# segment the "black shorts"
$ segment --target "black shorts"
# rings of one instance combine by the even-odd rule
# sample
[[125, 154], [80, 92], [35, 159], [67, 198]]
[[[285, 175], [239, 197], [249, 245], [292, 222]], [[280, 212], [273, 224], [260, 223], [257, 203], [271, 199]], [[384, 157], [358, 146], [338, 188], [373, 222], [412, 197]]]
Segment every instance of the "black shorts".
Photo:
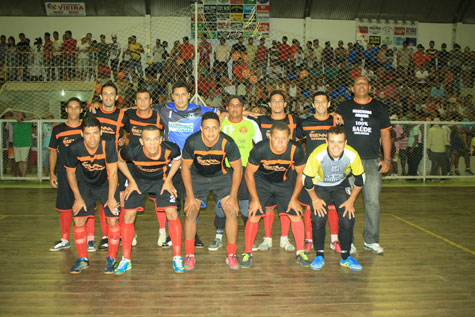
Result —
[[[334, 205], [339, 214], [343, 214], [344, 210], [342, 210], [339, 206], [349, 199], [352, 189], [347, 177], [341, 184], [334, 186], [314, 186], [317, 195], [320, 199], [324, 200], [326, 204], [325, 208], [328, 212], [328, 206]], [[312, 219], [319, 216], [312, 212]], [[311, 205], [311, 207], [313, 212], [313, 207]]]
[[[108, 183], [100, 187], [96, 187], [85, 183], [78, 180], [78, 185], [80, 193], [82, 197], [85, 202], [87, 210], [81, 209], [78, 214], [73, 217], [86, 217], [95, 215], [94, 214], [97, 200], [103, 205], [105, 205], [108, 199], [109, 186]], [[104, 207], [105, 216], [114, 218], [118, 217], [120, 212], [115, 213], [117, 214], [112, 213], [108, 206]], [[117, 187], [114, 195], [117, 202], [119, 202], [119, 191]]]
[[66, 173], [59, 170], [61, 169], [59, 166], [57, 176], [58, 184], [56, 204], [56, 211], [71, 211], [75, 200], [74, 195], [69, 185], [66, 174]]
[[[285, 181], [278, 183], [268, 181], [261, 177], [255, 177], [256, 188], [260, 203], [262, 208], [272, 206], [276, 206], [279, 214], [287, 214], [297, 216], [297, 212], [292, 209], [287, 213], [286, 212], [289, 203], [294, 190], [295, 182], [295, 177], [290, 177]], [[257, 211], [256, 216], [260, 216], [264, 215], [265, 211], [264, 209], [263, 212]]]
[[119, 170], [118, 171], [118, 187], [120, 192], [124, 192], [127, 186], [128, 182], [128, 181], [124, 174]]
[[[242, 169], [243, 170], [241, 182], [238, 191], [238, 200], [249, 200], [250, 198], [249, 194], [245, 180], [245, 166], [243, 166]], [[228, 170], [228, 173], [232, 175], [234, 170], [232, 168]]]
[[195, 198], [202, 200], [202, 208], [206, 207], [208, 197], [210, 192], [213, 192], [217, 203], [223, 198], [229, 195], [231, 191], [232, 183], [232, 177], [230, 172], [223, 174], [219, 173], [218, 175], [207, 177], [192, 172], [191, 174], [193, 190]]
[[160, 192], [165, 181], [161, 180], [153, 181], [136, 179], [137, 184], [142, 194], [139, 194], [135, 191], [131, 194], [127, 200], [125, 200], [125, 210], [131, 210], [144, 211], [144, 205], [145, 197], [148, 193], [150, 199], [155, 201], [156, 208], [160, 209], [171, 208], [176, 208], [177, 204], [176, 200], [167, 190], [160, 196]]

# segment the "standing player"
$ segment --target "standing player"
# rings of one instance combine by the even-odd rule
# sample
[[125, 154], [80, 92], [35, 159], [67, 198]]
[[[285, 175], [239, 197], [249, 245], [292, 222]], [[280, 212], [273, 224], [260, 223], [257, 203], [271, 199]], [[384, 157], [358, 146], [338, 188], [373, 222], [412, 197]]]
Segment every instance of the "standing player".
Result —
[[[231, 96], [227, 107], [228, 113], [228, 117], [223, 120], [221, 130], [232, 138], [235, 142], [239, 149], [244, 174], [250, 152], [255, 144], [262, 140], [262, 136], [259, 128], [255, 121], [249, 119], [243, 116], [244, 104], [242, 97], [238, 96]], [[225, 225], [225, 216], [222, 208], [216, 206], [216, 215], [215, 220], [216, 232], [216, 236], [207, 249], [213, 251], [217, 251], [222, 245], [222, 237]], [[239, 206], [245, 226], [248, 218], [249, 196], [244, 177], [242, 177], [238, 193]]]
[[[67, 149], [72, 142], [81, 137], [81, 126], [80, 115], [82, 111], [81, 106], [81, 102], [78, 98], [72, 97], [66, 103], [65, 108], [68, 118], [66, 122], [57, 125], [53, 128], [49, 145], [50, 184], [54, 188], [58, 188], [56, 204], [56, 210], [60, 212], [61, 240], [58, 241], [48, 250], [53, 251], [58, 251], [62, 249], [70, 248], [70, 231], [72, 220], [72, 208], [74, 201], [74, 196], [69, 186], [65, 168], [65, 159]], [[57, 175], [55, 173], [57, 167]]]
[[115, 260], [120, 238], [120, 227], [118, 223], [118, 217], [120, 212], [118, 203], [119, 195], [117, 184], [117, 151], [114, 143], [101, 138], [102, 133], [100, 122], [95, 118], [88, 116], [82, 121], [82, 136], [69, 146], [67, 153], [65, 165], [69, 184], [75, 199], [72, 208], [74, 219], [74, 239], [79, 257], [69, 273], [78, 274], [89, 266], [86, 243], [86, 224], [89, 218], [94, 215], [96, 200], [98, 200], [103, 204], [108, 225], [108, 255], [104, 274], [113, 274], [116, 264]]
[[[222, 206], [226, 216], [225, 228], [227, 240], [227, 254], [226, 263], [233, 270], [239, 270], [239, 263], [236, 256], [238, 224], [237, 218], [239, 211], [237, 196], [242, 176], [242, 167], [239, 150], [233, 139], [220, 131], [220, 123], [218, 115], [212, 112], [208, 112], [203, 115], [201, 125], [201, 131], [194, 134], [187, 139], [183, 151], [182, 179], [186, 190], [185, 210], [185, 247], [186, 251], [185, 270], [193, 270], [195, 265], [195, 243], [194, 239], [196, 232], [196, 218], [201, 207], [205, 207], [209, 193], [214, 193], [217, 203]], [[232, 176], [226, 169], [224, 163], [226, 158], [233, 169]]]
[[[136, 94], [136, 98], [135, 102], [137, 109], [130, 109], [126, 111], [124, 119], [124, 129], [129, 135], [129, 145], [139, 145], [141, 144], [140, 140], [144, 127], [151, 124], [159, 129], [164, 129], [161, 123], [159, 114], [151, 109], [152, 99], [149, 91], [143, 89], [139, 89]], [[166, 213], [161, 209], [156, 209], [157, 218], [159, 223], [159, 236], [157, 242], [158, 246], [162, 246], [166, 240]]]
[[[190, 91], [186, 83], [178, 80], [173, 86], [172, 91], [172, 98], [173, 102], [165, 105], [152, 107], [153, 110], [157, 111], [161, 119], [162, 124], [164, 128], [164, 136], [165, 140], [177, 144], [182, 152], [186, 140], [190, 136], [200, 130], [201, 120], [202, 116], [208, 112], [215, 112], [219, 114], [219, 110], [203, 106], [189, 103]], [[185, 192], [180, 171], [174, 177], [174, 185], [178, 193], [177, 201], [179, 210], [181, 205], [181, 200]], [[197, 234], [195, 240], [195, 246], [202, 249], [204, 246]], [[171, 240], [167, 238], [167, 242], [163, 245], [167, 247], [171, 246]]]
[[[349, 145], [355, 149], [361, 157], [365, 172], [366, 178], [366, 185], [363, 190], [365, 211], [364, 248], [378, 254], [383, 254], [384, 250], [379, 244], [379, 221], [380, 209], [379, 198], [381, 190], [382, 174], [387, 173], [391, 165], [391, 143], [390, 134], [391, 126], [389, 116], [386, 105], [379, 101], [371, 98], [369, 94], [370, 85], [368, 79], [363, 76], [355, 78], [353, 89], [354, 95], [354, 99], [343, 102], [336, 111], [342, 116], [344, 123], [347, 140]], [[382, 144], [383, 152], [383, 160], [380, 160], [379, 152]]]
[[[316, 148], [309, 156], [304, 172], [304, 183], [312, 202], [313, 215], [312, 213], [314, 245], [316, 252], [316, 256], [310, 266], [312, 270], [320, 270], [324, 264], [324, 251], [325, 229], [327, 218], [328, 206], [334, 203], [337, 209], [339, 218], [339, 236], [341, 244], [341, 256], [340, 265], [355, 271], [361, 271], [362, 267], [357, 260], [350, 256], [350, 251], [353, 234], [353, 230], [355, 219], [355, 212], [354, 203], [363, 186], [364, 180], [364, 170], [358, 153], [347, 144], [344, 128], [340, 126], [336, 126], [329, 129], [327, 137], [327, 144], [323, 144]], [[348, 177], [351, 173], [355, 178], [354, 187], [352, 192]]]
[[[325, 142], [329, 128], [336, 125], [336, 119], [327, 112], [330, 105], [329, 95], [324, 92], [318, 90], [312, 97], [315, 114], [305, 119], [300, 120], [297, 129], [297, 137], [300, 139], [306, 139], [306, 149], [307, 159], [314, 149]], [[305, 228], [305, 251], [310, 253], [312, 246], [312, 233], [311, 210], [311, 201], [306, 191], [302, 191], [300, 198], [300, 203], [306, 207], [304, 216]], [[328, 208], [329, 212], [328, 218], [331, 232], [331, 249], [341, 253], [341, 248], [338, 239], [338, 215], [334, 206], [330, 204]]]
[[[123, 256], [120, 263], [113, 273], [119, 276], [132, 268], [131, 259], [131, 250], [135, 227], [134, 223], [138, 211], [143, 211], [145, 194], [155, 201], [155, 210], [164, 211], [169, 220], [170, 235], [173, 243], [173, 266], [176, 273], [183, 273], [184, 269], [181, 254], [181, 223], [177, 216], [176, 203], [176, 191], [171, 180], [181, 165], [181, 154], [177, 145], [166, 141], [162, 142], [159, 128], [155, 125], [146, 125], [142, 130], [139, 140], [140, 144], [132, 143], [120, 150], [119, 163], [119, 168], [127, 178], [129, 182], [125, 193], [125, 214], [121, 225], [122, 247]], [[172, 162], [169, 172], [168, 170], [170, 162]], [[130, 172], [126, 164], [130, 165]]]
[[[296, 135], [297, 119], [290, 114], [286, 114], [287, 103], [285, 100], [285, 95], [283, 91], [279, 90], [275, 90], [270, 93], [270, 100], [271, 116], [258, 116], [257, 121], [262, 133], [263, 139], [270, 139], [270, 129], [275, 122], [284, 122], [289, 128], [289, 139], [296, 141]], [[263, 241], [259, 246], [259, 251], [268, 251], [272, 246], [272, 234], [271, 236], [274, 218], [274, 207], [270, 201], [271, 204], [267, 206], [261, 206], [266, 208], [264, 219], [265, 236]], [[280, 214], [281, 226], [281, 230], [280, 247], [287, 251], [291, 252], [295, 250], [295, 247], [288, 241], [288, 234], [290, 226], [290, 220], [287, 214], [285, 213]]]
[[[117, 89], [114, 83], [108, 82], [102, 86], [100, 98], [101, 98], [102, 103], [98, 109], [92, 109], [87, 115], [97, 118], [101, 124], [102, 138], [109, 140], [114, 141], [117, 149], [122, 143], [123, 129], [124, 111], [115, 107], [115, 103], [118, 98]], [[104, 212], [104, 208], [101, 204], [100, 209], [100, 218], [102, 233], [102, 238], [99, 244], [99, 249], [107, 249], [108, 245], [107, 237], [108, 235], [108, 229], [106, 219]], [[88, 231], [88, 246], [91, 244], [87, 251], [93, 251], [96, 247], [94, 240], [94, 226], [92, 226], [92, 232]], [[119, 172], [119, 189], [122, 193], [125, 189], [125, 177]], [[123, 194], [121, 194], [121, 207], [123, 210]]]
[[303, 187], [302, 180], [302, 172], [305, 166], [305, 154], [301, 145], [290, 139], [290, 130], [287, 124], [280, 122], [275, 122], [270, 129], [270, 139], [259, 142], [251, 151], [248, 160], [245, 177], [251, 200], [249, 207], [249, 219], [246, 225], [245, 236], [245, 251], [241, 263], [241, 267], [248, 268], [252, 266], [252, 247], [258, 231], [259, 221], [264, 214], [263, 207], [269, 205], [269, 201], [276, 202], [278, 213], [288, 215], [292, 225], [292, 230], [297, 247], [296, 260], [302, 266], [309, 266], [310, 263], [304, 251], [304, 224], [302, 218], [302, 207], [297, 200]]

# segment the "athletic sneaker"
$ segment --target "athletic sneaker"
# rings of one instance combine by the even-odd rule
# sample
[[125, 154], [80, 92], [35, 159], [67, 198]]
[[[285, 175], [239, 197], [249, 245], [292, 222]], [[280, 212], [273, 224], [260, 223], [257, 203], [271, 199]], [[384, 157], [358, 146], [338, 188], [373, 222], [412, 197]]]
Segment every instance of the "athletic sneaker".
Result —
[[208, 250], [211, 251], [216, 251], [223, 246], [222, 240], [218, 238], [215, 238], [210, 244], [208, 247]]
[[103, 237], [100, 241], [98, 248], [100, 250], [107, 250], [108, 248], [108, 237]]
[[134, 234], [134, 237], [132, 241], [132, 246], [136, 246], [137, 244], [137, 234]]
[[353, 271], [359, 271], [363, 270], [363, 268], [359, 263], [357, 260], [350, 256], [345, 260], [341, 259], [340, 261], [340, 265], [344, 267], [348, 267], [349, 268]]
[[194, 255], [186, 255], [185, 260], [185, 271], [189, 271], [194, 269], [195, 265], [195, 259]]
[[204, 244], [203, 243], [200, 239], [198, 235], [196, 235], [195, 238], [195, 248], [204, 248]]
[[250, 268], [252, 265], [252, 254], [248, 252], [242, 254], [242, 258], [240, 263], [240, 267], [243, 268]]
[[87, 251], [90, 252], [96, 252], [97, 250], [97, 246], [94, 240], [92, 240], [87, 242]]
[[308, 267], [310, 264], [310, 262], [307, 256], [304, 251], [299, 251], [297, 255], [296, 256], [296, 261], [301, 265], [299, 266]]
[[316, 256], [310, 265], [310, 268], [313, 270], [321, 270], [325, 263], [323, 256]]
[[265, 252], [269, 250], [272, 246], [272, 238], [264, 237], [263, 242], [258, 246], [258, 250], [262, 252]]
[[162, 244], [162, 248], [170, 248], [172, 246], [172, 242], [170, 236], [167, 236], [165, 243]]
[[305, 254], [306, 253], [310, 253], [313, 248], [313, 242], [310, 240], [305, 240], [304, 247]]
[[109, 256], [106, 259], [106, 266], [104, 272], [104, 274], [114, 274], [114, 271], [116, 267], [117, 263], [115, 259]]
[[79, 257], [73, 266], [70, 270], [70, 273], [73, 274], [78, 274], [82, 272], [83, 270], [88, 268], [89, 266], [89, 262], [87, 258], [81, 257], [80, 259]]
[[357, 249], [353, 243], [351, 245], [350, 254], [352, 254], [357, 253]]
[[455, 169], [454, 171], [457, 176], [460, 176], [460, 173], [458, 169]]
[[164, 242], [165, 243], [167, 239], [166, 231], [161, 231], [160, 229], [158, 238], [157, 243], [158, 246], [163, 246]]
[[132, 267], [131, 260], [128, 260], [122, 257], [122, 259], [119, 264], [114, 271], [114, 275], [122, 275], [126, 272], [132, 269]]
[[55, 242], [55, 244], [48, 250], [54, 252], [59, 251], [63, 249], [67, 249], [70, 248], [70, 242], [68, 241], [65, 242], [61, 240]]
[[236, 255], [234, 254], [230, 255], [229, 254], [226, 258], [226, 263], [232, 271], [233, 270], [239, 270], [240, 267], [239, 262]]
[[369, 250], [376, 254], [382, 254], [384, 253], [384, 249], [378, 244], [380, 243], [368, 243], [364, 242], [364, 248], [367, 250]]
[[259, 250], [259, 248], [255, 242], [252, 247], [252, 251], [254, 252]]
[[466, 175], [474, 175], [474, 174], [470, 169], [466, 169], [465, 172]]
[[182, 258], [181, 256], [174, 256], [173, 259], [173, 268], [176, 274], [177, 273], [184, 273], [185, 269]]
[[341, 253], [341, 246], [339, 241], [334, 241], [330, 243], [330, 249], [333, 250], [338, 253]]
[[280, 242], [280, 247], [284, 249], [284, 250], [288, 252], [292, 252], [295, 251], [295, 247], [291, 244], [288, 238], [289, 237], [281, 237]]

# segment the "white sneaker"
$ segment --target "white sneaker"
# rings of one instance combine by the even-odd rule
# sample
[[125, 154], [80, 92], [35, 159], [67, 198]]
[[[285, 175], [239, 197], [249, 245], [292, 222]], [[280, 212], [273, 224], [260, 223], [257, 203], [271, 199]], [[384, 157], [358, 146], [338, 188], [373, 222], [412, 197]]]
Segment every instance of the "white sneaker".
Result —
[[132, 242], [132, 246], [136, 246], [137, 244], [137, 234], [135, 234]]
[[382, 254], [384, 253], [384, 249], [378, 244], [380, 243], [368, 243], [364, 242], [364, 248], [367, 250], [369, 250], [376, 254]]
[[254, 252], [259, 250], [259, 248], [256, 243], [254, 243], [252, 249], [253, 253]]
[[264, 252], [269, 250], [272, 246], [272, 240], [273, 239], [264, 237], [264, 239], [262, 243], [258, 246], [258, 250]]
[[351, 245], [350, 254], [352, 254], [357, 253], [357, 249], [353, 243]]
[[167, 234], [166, 236], [166, 232], [165, 230], [161, 231], [160, 229], [158, 238], [157, 243], [158, 246], [164, 246], [162, 245], [166, 242]]
[[284, 250], [288, 252], [292, 252], [295, 251], [295, 247], [292, 245], [288, 239], [288, 237], [281, 237], [280, 242], [280, 247], [284, 249]]

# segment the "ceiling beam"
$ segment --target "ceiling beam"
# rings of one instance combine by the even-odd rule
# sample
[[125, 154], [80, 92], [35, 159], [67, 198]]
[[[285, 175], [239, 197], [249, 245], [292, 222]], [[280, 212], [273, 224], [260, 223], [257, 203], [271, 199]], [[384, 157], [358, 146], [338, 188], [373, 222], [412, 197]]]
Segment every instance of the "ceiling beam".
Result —
[[457, 9], [456, 14], [453, 18], [452, 24], [453, 23], [462, 22], [464, 18], [470, 3], [470, 0], [461, 0]]
[[304, 19], [308, 17], [310, 17], [311, 13], [312, 5], [313, 1], [311, 0], [306, 0], [305, 2], [304, 13], [304, 17], [303, 17]]
[[151, 0], [145, 0], [145, 11], [146, 15], [151, 15]]

